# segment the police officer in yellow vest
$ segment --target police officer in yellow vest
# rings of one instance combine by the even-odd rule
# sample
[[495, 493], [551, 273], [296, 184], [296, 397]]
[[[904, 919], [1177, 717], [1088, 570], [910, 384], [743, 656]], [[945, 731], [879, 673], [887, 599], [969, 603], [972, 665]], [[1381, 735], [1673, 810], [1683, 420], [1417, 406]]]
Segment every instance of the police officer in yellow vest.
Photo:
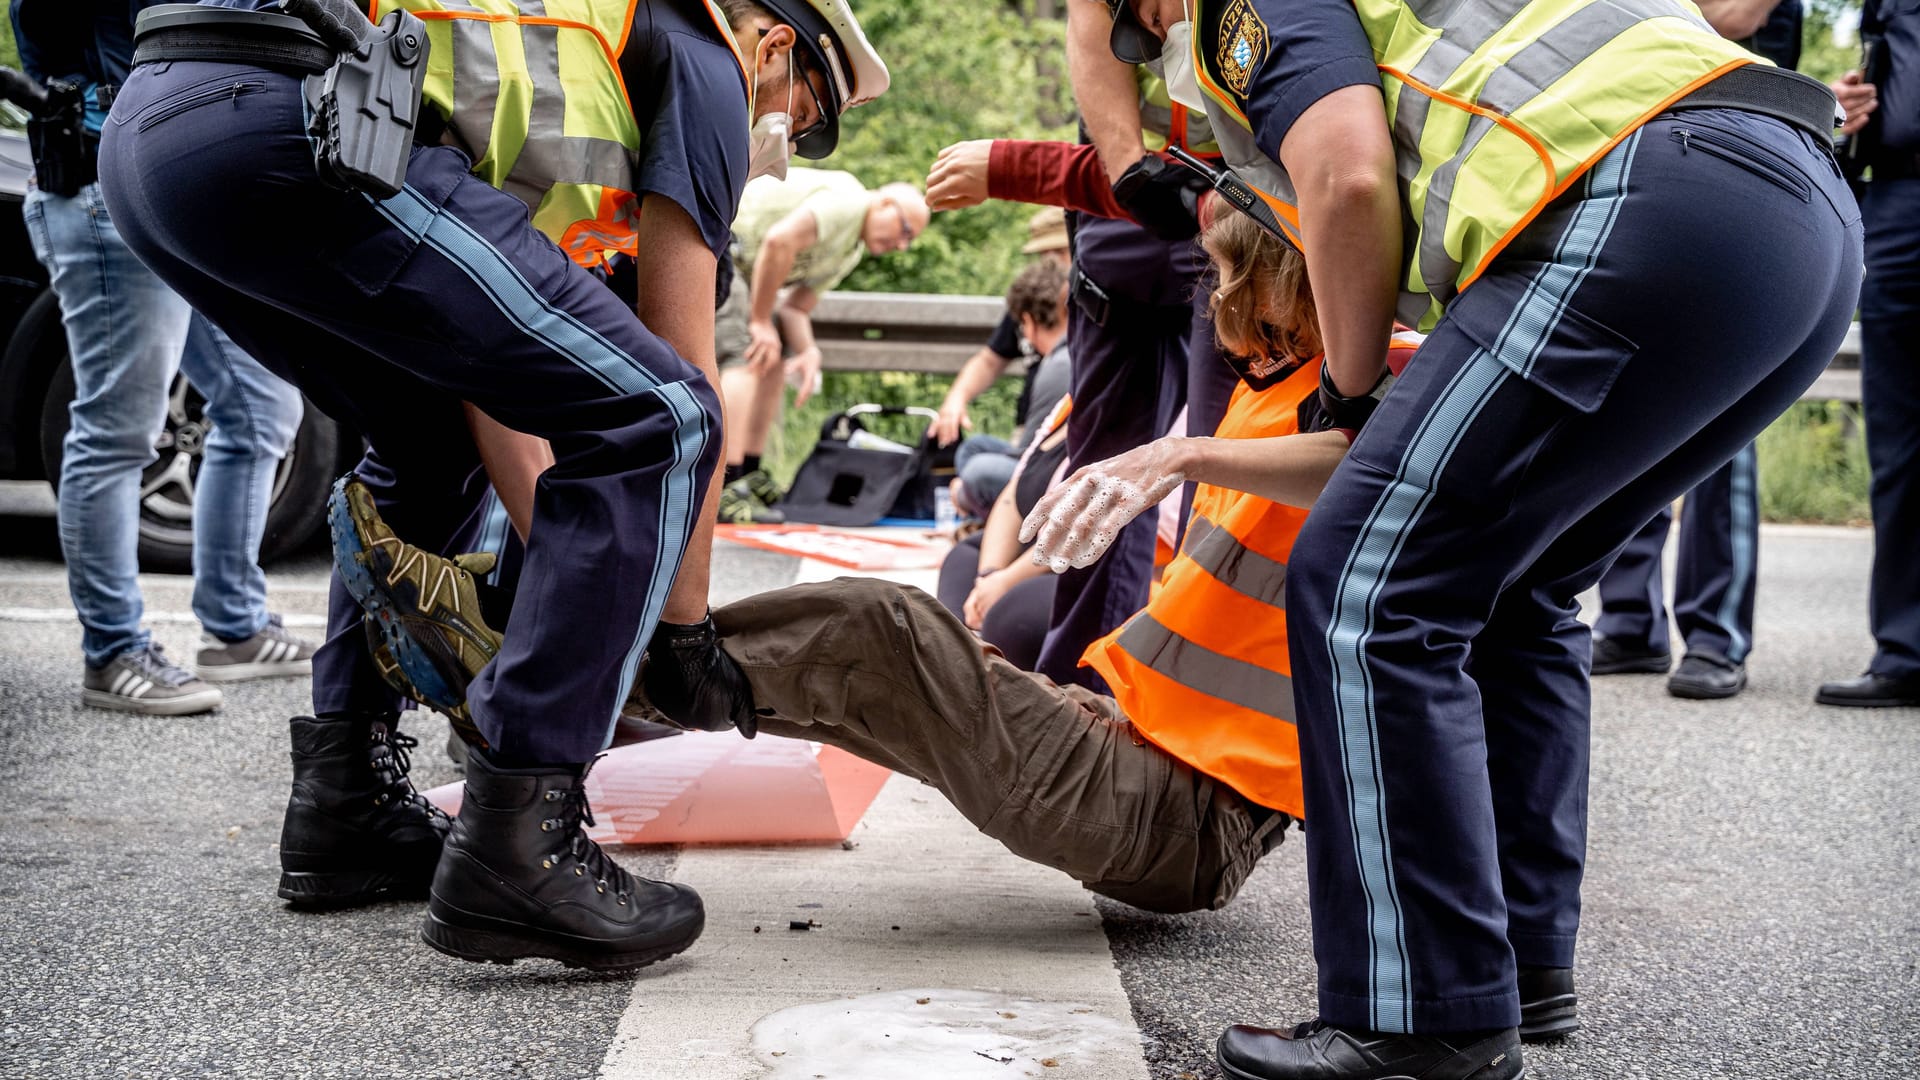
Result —
[[[1069, 69], [1087, 140], [1097, 148], [1117, 200], [1135, 220], [1100, 219], [1072, 214], [1073, 265], [1067, 341], [1074, 360], [1074, 421], [1069, 430], [1069, 459], [1077, 464], [1105, 459], [1165, 434], [1185, 403], [1194, 430], [1211, 431], [1224, 414], [1235, 380], [1219, 357], [1200, 284], [1205, 259], [1196, 246], [1197, 204], [1204, 187], [1195, 176], [1151, 152], [1171, 144], [1205, 157], [1219, 155], [1203, 110], [1173, 101], [1163, 80], [1144, 65], [1121, 64], [1106, 49], [1111, 23], [1101, 7], [1077, 3], [1069, 6]], [[1035, 669], [1059, 682], [1078, 681], [1098, 688], [1099, 677], [1077, 665], [1084, 648], [1147, 603], [1156, 536], [1150, 522], [1130, 528], [1107, 561], [1062, 577], [1056, 590], [1050, 627]]]
[[[1220, 1066], [1233, 1078], [1510, 1078], [1523, 1074], [1519, 1036], [1568, 1030], [1585, 839], [1589, 637], [1574, 603], [1640, 523], [1736, 452], [1801, 393], [1834, 354], [1853, 312], [1862, 258], [1860, 217], [1830, 154], [1833, 100], [1817, 83], [1775, 68], [1715, 34], [1691, 4], [1673, 0], [1444, 0], [1106, 0], [1117, 16], [1111, 44], [1120, 60], [1161, 59], [1175, 100], [1206, 109], [1228, 161], [1264, 193], [1309, 264], [1326, 349], [1318, 423], [1359, 432], [1292, 549], [1285, 593], [1302, 761], [1320, 1018], [1288, 1031], [1236, 1026], [1220, 1039]], [[1394, 316], [1432, 332], [1390, 393], [1383, 393], [1382, 348]]]
[[[748, 176], [833, 150], [842, 111], [885, 90], [889, 75], [842, 0], [381, 0], [336, 18], [414, 14], [412, 49], [427, 41], [422, 121], [397, 194], [348, 189], [317, 170], [303, 78], [325, 74], [343, 53], [265, 0], [224, 0], [143, 20], [134, 65], [103, 139], [101, 173], [107, 204], [132, 249], [191, 303], [372, 445], [357, 473], [371, 502], [426, 550], [468, 551], [485, 487], [467, 408], [500, 437], [549, 440], [555, 460], [535, 488], [515, 616], [503, 636], [421, 631], [360, 612], [408, 601], [470, 629], [489, 598], [417, 550], [334, 519], [339, 559], [326, 645], [314, 662], [314, 716], [293, 719], [294, 785], [283, 835], [280, 895], [300, 906], [338, 906], [431, 893], [423, 937], [438, 950], [476, 962], [535, 956], [602, 970], [633, 969], [686, 948], [703, 929], [703, 905], [690, 889], [631, 877], [589, 841], [584, 777], [634, 679], [643, 653], [724, 685], [740, 677], [714, 646], [705, 600], [720, 409], [712, 387], [716, 264]], [[373, 659], [430, 686], [452, 665], [498, 650], [467, 696], [472, 744], [464, 806], [454, 826], [411, 790], [395, 698]], [[615, 251], [638, 256], [637, 312], [587, 270]]]

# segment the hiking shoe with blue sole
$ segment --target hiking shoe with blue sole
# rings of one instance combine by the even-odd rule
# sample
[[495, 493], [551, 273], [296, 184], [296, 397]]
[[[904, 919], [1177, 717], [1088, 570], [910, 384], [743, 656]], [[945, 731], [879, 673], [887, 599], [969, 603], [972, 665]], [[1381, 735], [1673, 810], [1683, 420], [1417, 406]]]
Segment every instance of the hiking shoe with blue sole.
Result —
[[485, 746], [467, 708], [467, 689], [473, 678], [497, 656], [503, 638], [483, 619], [475, 578], [492, 570], [496, 558], [488, 552], [444, 557], [400, 540], [380, 517], [369, 488], [351, 475], [337, 482], [329, 501], [328, 514], [336, 572], [364, 613], [370, 651], [382, 678], [401, 694], [448, 717], [462, 737], [474, 745]]

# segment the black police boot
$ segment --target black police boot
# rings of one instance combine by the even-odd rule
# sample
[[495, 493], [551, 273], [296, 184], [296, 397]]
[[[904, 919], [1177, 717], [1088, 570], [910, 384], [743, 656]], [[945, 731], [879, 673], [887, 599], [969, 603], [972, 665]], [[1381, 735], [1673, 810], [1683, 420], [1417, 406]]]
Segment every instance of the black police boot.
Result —
[[391, 719], [293, 717], [291, 723], [293, 782], [279, 848], [283, 870], [277, 894], [297, 907], [325, 908], [351, 906], [380, 900], [424, 898], [435, 871], [449, 827], [449, 818], [412, 789], [407, 751], [418, 742], [393, 729]]
[[498, 767], [476, 749], [469, 756], [462, 804], [433, 884], [421, 936], [432, 947], [460, 959], [506, 963], [522, 957], [549, 957], [567, 966], [616, 971], [634, 969], [681, 952], [693, 943], [704, 929], [704, 908], [696, 892], [683, 886], [632, 877], [585, 835], [584, 827], [593, 823], [583, 787], [587, 766], [554, 766], [518, 769]]
[[1579, 1029], [1577, 1002], [1571, 970], [1566, 968], [1537, 968], [1521, 967], [1518, 972], [1518, 989], [1521, 1006], [1520, 1036], [1523, 1041], [1533, 1043], [1550, 1041], [1566, 1037]]
[[1614, 638], [1595, 637], [1592, 643], [1590, 673], [1594, 676], [1635, 673], [1662, 674], [1667, 673], [1671, 665], [1671, 651], [1652, 651], [1644, 646], [1635, 647]]
[[1519, 1036], [1515, 1029], [1454, 1035], [1406, 1035], [1342, 1029], [1316, 1020], [1286, 1032], [1240, 1025], [1229, 1028], [1217, 1041], [1216, 1056], [1223, 1073], [1232, 1080], [1517, 1080], [1524, 1072]]
[[1824, 683], [1819, 687], [1815, 700], [1820, 704], [1837, 706], [1871, 708], [1920, 706], [1920, 675], [1897, 677], [1881, 675], [1869, 671], [1858, 678]]
[[1687, 699], [1706, 700], [1731, 698], [1741, 692], [1747, 684], [1747, 675], [1744, 665], [1713, 653], [1701, 651], [1688, 653], [1668, 680], [1668, 692], [1674, 696]]

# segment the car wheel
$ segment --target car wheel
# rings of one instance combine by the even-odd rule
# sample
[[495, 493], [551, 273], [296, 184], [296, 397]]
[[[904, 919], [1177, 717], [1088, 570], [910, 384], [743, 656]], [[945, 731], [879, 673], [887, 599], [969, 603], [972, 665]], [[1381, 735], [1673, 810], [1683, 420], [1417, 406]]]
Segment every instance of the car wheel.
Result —
[[[170, 393], [165, 427], [156, 446], [157, 458], [142, 472], [140, 492], [139, 559], [142, 570], [150, 572], [182, 573], [191, 571], [193, 501], [210, 424], [204, 416], [204, 400], [183, 376], [176, 376]], [[298, 548], [314, 537], [324, 524], [326, 492], [343, 456], [340, 431], [335, 422], [308, 404], [291, 448], [276, 471], [260, 554], [262, 564]], [[63, 359], [49, 386], [41, 416], [41, 446], [49, 480], [58, 488], [62, 446], [70, 424], [69, 406], [76, 389], [70, 362]]]

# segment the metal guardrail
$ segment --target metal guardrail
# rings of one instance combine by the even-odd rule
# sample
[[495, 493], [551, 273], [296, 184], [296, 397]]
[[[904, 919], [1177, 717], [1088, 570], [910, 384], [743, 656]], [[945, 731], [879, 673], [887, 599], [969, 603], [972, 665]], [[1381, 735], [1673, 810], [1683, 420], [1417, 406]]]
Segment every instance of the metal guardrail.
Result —
[[[904, 371], [955, 375], [968, 357], [982, 348], [1006, 309], [999, 297], [900, 293], [834, 292], [821, 297], [812, 321], [826, 369], [840, 371]], [[1804, 400], [1860, 401], [1859, 327], [1854, 325], [1833, 361], [1803, 396]]]

